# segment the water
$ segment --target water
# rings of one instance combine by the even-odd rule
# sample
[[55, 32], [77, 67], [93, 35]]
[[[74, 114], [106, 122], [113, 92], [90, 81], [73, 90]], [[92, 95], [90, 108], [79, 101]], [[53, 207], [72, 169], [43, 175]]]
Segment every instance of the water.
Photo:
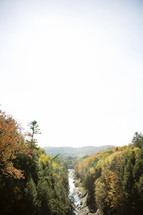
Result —
[[74, 200], [75, 210], [75, 214], [78, 214], [78, 207], [80, 203], [80, 200], [78, 194], [77, 195], [78, 189], [75, 187], [73, 175], [74, 174], [74, 170], [70, 169], [68, 170], [69, 172], [69, 188], [70, 186], [69, 195], [71, 198], [72, 196]]

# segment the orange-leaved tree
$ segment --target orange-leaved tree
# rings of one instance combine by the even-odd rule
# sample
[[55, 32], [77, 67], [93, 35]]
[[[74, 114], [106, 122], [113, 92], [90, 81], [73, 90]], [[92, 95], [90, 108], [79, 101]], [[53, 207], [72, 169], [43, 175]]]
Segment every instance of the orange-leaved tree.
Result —
[[24, 135], [22, 135], [22, 129], [18, 123], [10, 116], [5, 114], [5, 113], [0, 110], [0, 175], [4, 175], [19, 179], [24, 177], [22, 170], [18, 169], [14, 166], [14, 161], [17, 157], [17, 155], [22, 154], [22, 155], [31, 157], [31, 148], [30, 150], [28, 141], [25, 140]]

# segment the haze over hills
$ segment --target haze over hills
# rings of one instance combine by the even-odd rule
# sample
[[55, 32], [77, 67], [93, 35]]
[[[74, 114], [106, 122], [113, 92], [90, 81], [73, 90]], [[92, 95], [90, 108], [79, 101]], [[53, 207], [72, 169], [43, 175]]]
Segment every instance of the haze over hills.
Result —
[[44, 147], [43, 149], [45, 150], [46, 154], [53, 156], [57, 155], [55, 154], [60, 154], [62, 156], [78, 156], [76, 157], [83, 155], [91, 155], [96, 153], [104, 149], [106, 149], [114, 147], [113, 145], [104, 145], [102, 146], [97, 146], [99, 147], [93, 146], [88, 146], [76, 148], [72, 147]]

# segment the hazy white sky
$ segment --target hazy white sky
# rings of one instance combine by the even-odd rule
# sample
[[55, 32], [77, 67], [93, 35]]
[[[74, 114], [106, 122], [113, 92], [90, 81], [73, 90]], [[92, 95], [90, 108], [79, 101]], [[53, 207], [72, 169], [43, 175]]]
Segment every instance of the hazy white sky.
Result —
[[42, 134], [37, 137], [40, 146], [71, 146], [76, 147], [88, 145], [103, 145], [107, 144], [120, 145], [128, 144], [131, 140], [135, 131], [143, 132], [143, 0], [137, 0], [67, 0], [0, 0], [0, 102], [2, 110], [10, 114], [28, 130], [27, 124], [32, 120], [36, 120], [39, 124]]

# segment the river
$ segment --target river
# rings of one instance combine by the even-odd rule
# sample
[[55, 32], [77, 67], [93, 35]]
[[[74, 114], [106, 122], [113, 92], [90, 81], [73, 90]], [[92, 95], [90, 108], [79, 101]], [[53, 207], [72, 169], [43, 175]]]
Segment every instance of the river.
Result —
[[69, 185], [70, 189], [69, 194], [70, 197], [73, 197], [75, 208], [75, 214], [77, 215], [78, 213], [78, 207], [80, 203], [80, 201], [79, 197], [77, 193], [78, 192], [78, 188], [75, 187], [73, 175], [74, 174], [74, 170], [72, 169], [67, 170], [69, 171]]
[[[72, 169], [70, 169], [68, 170], [69, 174], [69, 189], [70, 187], [69, 194], [69, 198], [72, 199], [73, 199], [74, 203], [74, 207], [75, 209], [74, 214], [77, 215], [95, 215], [100, 214], [99, 210], [98, 209], [95, 213], [93, 210], [89, 209], [89, 207], [87, 205], [87, 198], [88, 194], [84, 194], [80, 192], [79, 192], [78, 187], [75, 187], [74, 178], [74, 170]], [[78, 195], [79, 194], [79, 197]]]

